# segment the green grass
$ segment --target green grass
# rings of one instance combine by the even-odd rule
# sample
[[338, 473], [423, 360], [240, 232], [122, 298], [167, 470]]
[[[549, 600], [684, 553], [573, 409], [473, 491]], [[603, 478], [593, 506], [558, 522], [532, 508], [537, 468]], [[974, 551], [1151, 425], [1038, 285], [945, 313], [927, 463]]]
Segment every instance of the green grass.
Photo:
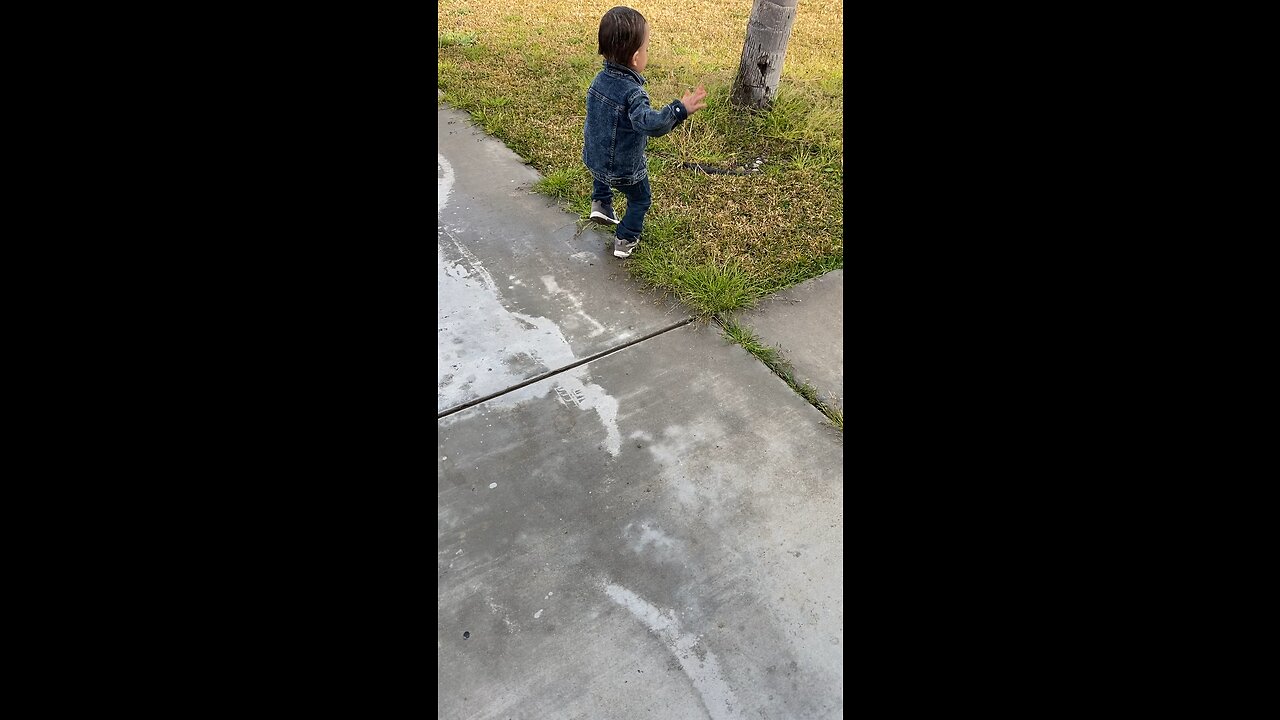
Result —
[[[729, 107], [728, 94], [741, 50], [751, 3], [692, 0], [685, 3], [635, 6], [650, 20], [651, 34], [647, 89], [659, 107], [700, 83], [708, 89], [707, 107], [666, 137], [650, 139], [649, 151], [653, 205], [649, 218], [664, 214], [669, 227], [656, 230], [647, 218], [644, 242], [626, 265], [631, 273], [678, 296], [700, 315], [747, 307], [756, 299], [843, 264], [843, 90], [842, 3], [801, 5], [789, 44], [777, 100], [769, 111], [752, 115]], [[438, 84], [449, 104], [470, 112], [480, 126], [506, 143], [547, 179], [538, 188], [572, 209], [591, 194], [591, 181], [580, 161], [586, 89], [601, 65], [595, 37], [599, 19], [615, 0], [535, 0], [520, 6], [482, 5], [469, 0], [439, 0]], [[749, 176], [707, 175], [681, 168], [681, 163], [748, 164], [763, 156], [763, 172]]]
[[454, 46], [470, 46], [476, 43], [477, 37], [475, 33], [447, 32], [438, 35], [438, 47], [442, 48]]
[[655, 238], [646, 238], [640, 247], [646, 247], [646, 252], [633, 255], [631, 272], [652, 285], [670, 290], [697, 316], [707, 320], [723, 313], [753, 306], [759, 296], [758, 290], [734, 258], [719, 263], [709, 262], [692, 265], [685, 262], [677, 242], [661, 239], [662, 232], [654, 232]]
[[[707, 106], [667, 136], [650, 139], [648, 152], [653, 203], [645, 222], [644, 241], [625, 265], [629, 273], [652, 286], [671, 292], [697, 316], [734, 326], [727, 314], [754, 305], [760, 298], [843, 266], [843, 2], [800, 4], [775, 103], [768, 111], [752, 114], [731, 107], [727, 99], [744, 40], [751, 1], [688, 0], [678, 3], [633, 5], [649, 20], [651, 34], [646, 88], [658, 108], [700, 84], [708, 89]], [[617, 0], [532, 0], [518, 6], [476, 3], [472, 0], [439, 0], [437, 83], [449, 105], [468, 111], [484, 130], [500, 139], [543, 176], [534, 189], [558, 200], [567, 210], [585, 218], [590, 206], [591, 180], [581, 161], [586, 89], [602, 64], [595, 45], [599, 19]], [[682, 168], [681, 164], [745, 165], [763, 157], [762, 173], [750, 175], [708, 175]], [[746, 348], [763, 361], [769, 350]], [[625, 200], [619, 195], [614, 209], [625, 213]]]
[[[581, 199], [576, 190], [585, 176], [589, 179], [588, 174], [584, 168], [566, 168], [551, 172], [538, 181], [533, 186], [534, 190], [558, 199], [568, 200]], [[591, 206], [587, 195], [587, 207]]]

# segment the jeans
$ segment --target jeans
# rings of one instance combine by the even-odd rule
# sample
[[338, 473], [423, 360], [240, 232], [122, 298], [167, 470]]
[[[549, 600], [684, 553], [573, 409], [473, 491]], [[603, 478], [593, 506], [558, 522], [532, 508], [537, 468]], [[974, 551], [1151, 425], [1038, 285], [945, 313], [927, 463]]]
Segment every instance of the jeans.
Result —
[[[646, 179], [634, 184], [617, 186], [617, 188], [628, 200], [626, 213], [616, 231], [617, 237], [626, 240], [640, 239], [642, 231], [644, 216], [651, 205], [651, 193], [649, 181]], [[613, 189], [608, 185], [593, 178], [592, 200], [613, 204]]]

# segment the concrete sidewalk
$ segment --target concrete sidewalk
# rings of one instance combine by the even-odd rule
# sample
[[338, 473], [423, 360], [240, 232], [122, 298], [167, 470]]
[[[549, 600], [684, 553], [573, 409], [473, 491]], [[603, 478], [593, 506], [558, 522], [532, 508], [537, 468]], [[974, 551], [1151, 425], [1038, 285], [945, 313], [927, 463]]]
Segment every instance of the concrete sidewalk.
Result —
[[540, 177], [503, 144], [474, 127], [466, 113], [442, 107], [438, 114], [438, 412], [443, 412], [624, 343], [687, 321], [689, 316], [674, 302], [653, 293], [645, 294], [639, 284], [631, 280], [601, 235], [586, 228], [544, 196], [531, 194], [530, 188]]
[[538, 176], [502, 144], [474, 129], [463, 112], [439, 109], [438, 315], [438, 718], [835, 718], [843, 715], [843, 438], [819, 413], [754, 358], [659, 294], [647, 293], [628, 276], [600, 234], [578, 231], [577, 219], [527, 189]]
[[839, 269], [807, 281], [764, 300], [755, 308], [737, 317], [738, 322], [753, 330], [764, 344], [780, 346], [784, 358], [793, 364], [797, 381], [810, 384], [818, 391], [820, 398], [835, 408], [843, 409], [843, 270]]

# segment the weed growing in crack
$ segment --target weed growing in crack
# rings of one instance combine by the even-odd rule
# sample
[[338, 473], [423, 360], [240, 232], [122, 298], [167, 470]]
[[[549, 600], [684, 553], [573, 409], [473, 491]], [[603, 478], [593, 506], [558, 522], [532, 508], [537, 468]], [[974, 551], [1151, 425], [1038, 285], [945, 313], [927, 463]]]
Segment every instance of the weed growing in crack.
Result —
[[807, 382], [801, 384], [796, 380], [793, 367], [782, 355], [779, 347], [763, 344], [752, 330], [730, 318], [716, 315], [714, 319], [721, 329], [727, 339], [739, 345], [762, 362], [798, 394], [826, 416], [833, 427], [843, 432], [843, 412], [820, 399], [817, 389]]

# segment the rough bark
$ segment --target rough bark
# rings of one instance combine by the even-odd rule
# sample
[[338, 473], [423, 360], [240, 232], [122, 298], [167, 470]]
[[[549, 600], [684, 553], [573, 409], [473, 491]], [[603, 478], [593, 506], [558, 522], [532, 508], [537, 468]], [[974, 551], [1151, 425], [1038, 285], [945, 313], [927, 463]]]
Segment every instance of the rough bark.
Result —
[[729, 99], [734, 106], [754, 109], [768, 108], [775, 96], [783, 66], [783, 60], [796, 15], [796, 0], [754, 0], [738, 70]]

